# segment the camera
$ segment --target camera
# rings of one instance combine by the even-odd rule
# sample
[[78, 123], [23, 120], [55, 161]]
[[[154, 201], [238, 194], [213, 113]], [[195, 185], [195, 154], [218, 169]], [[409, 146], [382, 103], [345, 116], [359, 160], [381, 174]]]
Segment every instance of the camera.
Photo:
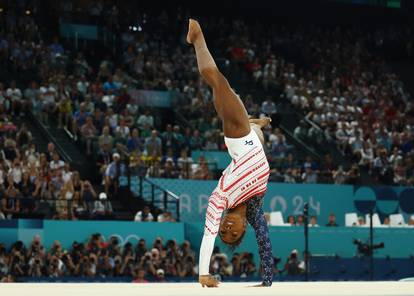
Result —
[[353, 244], [357, 246], [357, 252], [359, 256], [365, 256], [367, 257], [371, 255], [373, 251], [377, 249], [381, 249], [385, 247], [385, 244], [382, 242], [378, 244], [373, 244], [372, 246], [372, 250], [370, 245], [362, 242], [362, 241], [358, 239], [354, 239], [353, 242]]

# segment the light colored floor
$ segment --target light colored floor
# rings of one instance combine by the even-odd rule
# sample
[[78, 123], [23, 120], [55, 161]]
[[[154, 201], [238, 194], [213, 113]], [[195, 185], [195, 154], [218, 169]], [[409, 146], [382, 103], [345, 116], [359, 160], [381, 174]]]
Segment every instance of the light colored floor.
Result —
[[71, 295], [78, 296], [143, 296], [147, 295], [152, 296], [184, 296], [188, 295], [195, 296], [213, 295], [214, 296], [248, 296], [270, 295], [275, 296], [329, 296], [414, 296], [414, 282], [308, 282], [310, 283], [300, 282], [280, 283], [276, 282], [271, 288], [253, 288], [248, 286], [252, 283], [222, 283], [219, 288], [201, 288], [197, 283], [137, 284], [44, 284], [0, 284], [0, 296], [12, 296], [16, 295], [21, 296], [67, 296]]

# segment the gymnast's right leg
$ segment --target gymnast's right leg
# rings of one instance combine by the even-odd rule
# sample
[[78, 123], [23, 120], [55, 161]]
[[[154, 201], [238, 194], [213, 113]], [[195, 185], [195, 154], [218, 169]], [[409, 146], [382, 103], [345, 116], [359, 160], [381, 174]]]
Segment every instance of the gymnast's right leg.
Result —
[[244, 105], [237, 94], [233, 90], [230, 86], [227, 80], [219, 70], [216, 65], [214, 60], [209, 51], [200, 26], [198, 22], [190, 18], [189, 23], [189, 29], [187, 37], [187, 42], [193, 45], [195, 49], [198, 67], [200, 73], [205, 80], [213, 90], [214, 105], [217, 112], [223, 123], [223, 129], [225, 137], [232, 138], [240, 138], [250, 134], [250, 127], [248, 115]]

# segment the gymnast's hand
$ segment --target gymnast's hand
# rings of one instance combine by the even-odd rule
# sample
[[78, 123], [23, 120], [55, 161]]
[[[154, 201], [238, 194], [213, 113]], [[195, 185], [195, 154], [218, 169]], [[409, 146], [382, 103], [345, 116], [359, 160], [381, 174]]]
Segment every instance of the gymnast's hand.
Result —
[[216, 278], [209, 274], [210, 275], [200, 275], [199, 278], [199, 282], [202, 286], [203, 287], [207, 286], [208, 287], [218, 287], [219, 282]]

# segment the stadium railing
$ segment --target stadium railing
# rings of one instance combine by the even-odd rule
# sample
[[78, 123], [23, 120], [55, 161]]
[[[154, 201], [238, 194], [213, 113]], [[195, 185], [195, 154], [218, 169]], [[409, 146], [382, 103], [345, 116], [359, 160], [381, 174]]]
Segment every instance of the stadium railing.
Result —
[[169, 211], [171, 212], [175, 212], [175, 218], [177, 222], [180, 221], [180, 200], [179, 196], [171, 191], [156, 184], [152, 182], [152, 181], [145, 177], [145, 170], [141, 170], [133, 168], [129, 165], [129, 155], [125, 153], [124, 163], [126, 168], [126, 178], [120, 179], [120, 186], [127, 186], [133, 195], [135, 195], [141, 198], [146, 202], [150, 203], [153, 207], [157, 207], [165, 212]]

